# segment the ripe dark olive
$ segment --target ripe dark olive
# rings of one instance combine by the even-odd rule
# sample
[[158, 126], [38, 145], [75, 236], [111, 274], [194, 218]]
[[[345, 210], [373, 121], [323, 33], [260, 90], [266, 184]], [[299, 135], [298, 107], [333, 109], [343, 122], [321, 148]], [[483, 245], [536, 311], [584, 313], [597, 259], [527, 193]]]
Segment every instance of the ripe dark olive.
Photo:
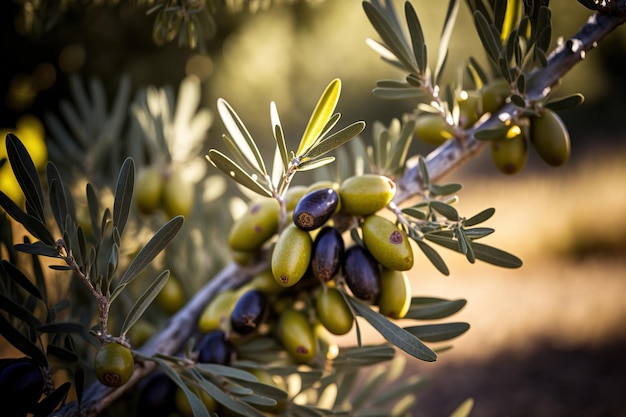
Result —
[[132, 351], [127, 347], [115, 342], [108, 342], [103, 345], [97, 353], [95, 359], [95, 369], [98, 380], [104, 385], [111, 387], [118, 387], [123, 385], [129, 380], [133, 373], [134, 367], [134, 359]]
[[333, 188], [324, 188], [312, 191], [303, 196], [299, 201], [296, 206], [293, 213], [293, 221], [296, 226], [303, 230], [308, 231], [316, 229], [320, 227], [330, 219], [337, 209], [339, 202], [339, 195]]
[[318, 233], [313, 244], [311, 264], [311, 268], [313, 275], [322, 281], [327, 281], [333, 278], [339, 271], [345, 250], [343, 239], [338, 230], [332, 227], [328, 226], [321, 229]]
[[44, 386], [44, 378], [41, 370], [38, 364], [28, 358], [21, 358], [13, 360], [7, 360], [2, 363], [4, 365], [0, 371], [0, 404], [2, 404], [2, 415], [15, 416], [25, 415], [31, 411], [41, 397]]
[[376, 300], [380, 291], [380, 274], [379, 265], [370, 253], [362, 246], [356, 245], [347, 249], [342, 266], [343, 275], [347, 284], [354, 296], [360, 299], [372, 302]]
[[200, 363], [211, 363], [223, 365], [229, 365], [233, 351], [233, 346], [226, 338], [225, 333], [221, 330], [214, 330], [214, 331], [207, 333], [200, 342], [198, 349], [198, 356], [197, 361]]
[[175, 410], [175, 399], [176, 385], [169, 376], [162, 372], [158, 371], [152, 374], [140, 390], [137, 402], [137, 415], [148, 415], [152, 417], [166, 417]]
[[249, 334], [258, 328], [265, 310], [266, 298], [264, 294], [258, 290], [249, 290], [238, 299], [231, 314], [231, 329], [240, 334]]

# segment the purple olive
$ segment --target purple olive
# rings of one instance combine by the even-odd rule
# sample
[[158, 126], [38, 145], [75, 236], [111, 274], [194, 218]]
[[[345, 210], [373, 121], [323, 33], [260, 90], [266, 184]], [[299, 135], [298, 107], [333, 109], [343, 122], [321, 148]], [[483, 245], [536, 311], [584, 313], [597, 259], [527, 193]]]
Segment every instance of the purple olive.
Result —
[[310, 192], [303, 196], [298, 202], [293, 213], [293, 221], [296, 226], [303, 230], [308, 231], [316, 229], [320, 227], [330, 219], [337, 209], [339, 202], [339, 195], [333, 188], [322, 188]]
[[337, 229], [333, 227], [327, 226], [319, 231], [315, 239], [313, 244], [311, 264], [311, 269], [315, 277], [324, 282], [328, 281], [334, 277], [339, 271], [344, 255], [345, 250], [343, 238]]
[[231, 329], [240, 334], [248, 334], [257, 329], [261, 322], [265, 308], [266, 302], [265, 294], [258, 290], [249, 290], [240, 297], [235, 304], [231, 316]]
[[44, 386], [44, 379], [42, 371], [38, 364], [28, 358], [22, 358], [15, 360], [6, 360], [0, 372], [0, 402], [2, 405], [2, 415], [19, 416], [25, 415], [33, 410], [40, 398], [42, 394]]
[[216, 364], [227, 365], [230, 363], [232, 354], [234, 349], [230, 341], [227, 340], [225, 334], [222, 330], [215, 330], [206, 334], [199, 344], [198, 353], [198, 363], [212, 363]]
[[380, 272], [379, 265], [370, 253], [363, 246], [355, 245], [346, 250], [342, 266], [343, 275], [347, 284], [354, 296], [360, 299], [372, 302], [376, 300], [380, 291]]

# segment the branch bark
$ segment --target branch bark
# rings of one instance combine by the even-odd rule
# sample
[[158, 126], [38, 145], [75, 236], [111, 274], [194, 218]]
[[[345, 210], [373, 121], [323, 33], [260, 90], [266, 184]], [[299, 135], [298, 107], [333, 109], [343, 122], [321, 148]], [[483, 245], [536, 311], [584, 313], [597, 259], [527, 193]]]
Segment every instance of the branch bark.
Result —
[[[236, 288], [246, 282], [251, 277], [269, 266], [269, 254], [264, 253], [255, 265], [246, 268], [231, 262], [222, 270], [193, 297], [186, 306], [177, 313], [166, 323], [164, 328], [138, 351], [144, 355], [150, 356], [156, 353], [172, 355], [178, 353], [187, 341], [196, 331], [197, 320], [207, 303], [217, 294], [225, 289]], [[621, 0], [617, 10], [613, 4], [612, 13], [594, 13], [575, 35], [562, 44], [549, 55], [547, 66], [533, 71], [528, 77], [527, 97], [531, 100], [540, 100], [546, 96], [565, 74], [585, 58], [587, 52], [597, 47], [600, 41], [626, 21], [626, 2]], [[467, 131], [469, 137], [464, 141], [451, 139], [425, 157], [431, 181], [435, 182], [482, 151], [486, 143], [476, 140], [474, 133], [480, 129], [495, 127], [515, 112], [515, 105], [507, 104], [496, 113]], [[133, 375], [128, 383], [117, 389], [108, 388], [96, 382], [87, 388], [83, 397], [83, 405], [80, 409], [75, 402], [68, 404], [52, 415], [57, 416], [97, 416], [123, 395], [133, 389], [137, 383], [155, 369], [156, 365], [151, 362], [137, 364]], [[412, 197], [422, 193], [421, 181], [418, 166], [408, 168], [403, 176], [397, 182], [398, 187], [394, 202], [398, 205]]]

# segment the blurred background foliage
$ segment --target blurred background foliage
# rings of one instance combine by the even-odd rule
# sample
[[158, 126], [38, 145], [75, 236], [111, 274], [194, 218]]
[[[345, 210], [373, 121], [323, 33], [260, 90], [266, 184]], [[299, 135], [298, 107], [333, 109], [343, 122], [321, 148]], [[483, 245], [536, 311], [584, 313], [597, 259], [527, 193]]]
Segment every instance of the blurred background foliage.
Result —
[[[493, 226], [500, 231], [491, 243], [510, 249], [525, 261], [524, 269], [502, 272], [486, 265], [466, 266], [462, 259], [451, 265], [452, 276], [444, 279], [430, 266], [417, 267], [411, 278], [418, 293], [467, 298], [468, 306], [457, 319], [471, 322], [472, 329], [438, 365], [414, 364], [409, 372], [420, 371], [434, 381], [430, 392], [416, 409], [429, 416], [448, 415], [452, 406], [473, 395], [476, 399], [476, 415], [553, 415], [623, 415], [625, 394], [623, 361], [614, 353], [626, 347], [622, 321], [626, 314], [622, 296], [626, 290], [626, 227], [621, 219], [626, 208], [623, 189], [626, 182], [624, 115], [626, 111], [626, 28], [620, 27], [565, 78], [557, 95], [581, 92], [586, 98], [584, 105], [560, 113], [572, 136], [572, 157], [567, 167], [557, 170], [544, 166], [532, 152], [527, 169], [514, 178], [502, 178], [485, 152], [452, 174], [452, 179], [463, 183], [462, 212], [475, 212], [486, 201], [497, 210]], [[233, 0], [231, 10], [220, 10], [215, 17], [216, 34], [193, 50], [171, 42], [156, 46], [152, 37], [155, 15], [146, 13], [154, 3], [113, 1], [69, 2], [11, 0], [0, 2], [1, 61], [0, 66], [0, 127], [14, 127], [25, 113], [43, 119], [46, 112], [59, 113], [59, 101], [70, 97], [70, 74], [79, 75], [85, 82], [94, 77], [102, 81], [107, 97], [112, 100], [124, 75], [129, 76], [133, 93], [149, 85], [177, 87], [188, 74], [198, 76], [202, 87], [201, 106], [214, 111], [217, 97], [223, 97], [236, 109], [267, 156], [273, 145], [268, 115], [270, 100], [276, 101], [288, 141], [300, 133], [321, 90], [331, 78], [341, 78], [344, 86], [338, 109], [346, 121], [361, 120], [369, 122], [362, 139], [370, 142], [372, 121], [387, 122], [414, 108], [412, 100], [384, 101], [370, 95], [377, 79], [402, 77], [365, 45], [365, 37], [377, 37], [357, 0], [314, 0], [256, 1], [249, 8]], [[452, 80], [468, 55], [484, 56], [467, 8], [462, 4], [452, 40], [445, 79]], [[590, 12], [576, 2], [553, 1], [553, 44], [573, 34], [586, 20]], [[425, 1], [414, 1], [430, 50], [436, 51], [445, 9]], [[62, 4], [68, 7], [51, 28], [33, 27], [22, 11], [36, 4]], [[215, 120], [210, 128], [204, 149], [215, 147], [224, 127]], [[414, 141], [414, 151], [425, 154], [433, 147]], [[201, 242], [218, 237], [193, 235], [190, 241]], [[554, 378], [567, 369], [571, 378]], [[211, 208], [206, 217], [221, 215]], [[551, 358], [548, 367], [540, 358]]]

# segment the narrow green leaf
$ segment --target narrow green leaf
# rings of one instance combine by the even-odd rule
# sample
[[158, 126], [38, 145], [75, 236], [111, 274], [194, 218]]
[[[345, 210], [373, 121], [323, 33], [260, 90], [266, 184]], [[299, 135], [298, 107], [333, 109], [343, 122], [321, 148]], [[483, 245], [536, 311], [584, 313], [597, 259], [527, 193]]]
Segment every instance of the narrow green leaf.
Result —
[[239, 149], [241, 153], [249, 163], [253, 165], [262, 175], [267, 175], [267, 171], [263, 159], [255, 142], [245, 126], [235, 111], [225, 100], [220, 98], [217, 102], [217, 109], [221, 119], [234, 142]]
[[456, 183], [452, 183], [443, 185], [433, 184], [431, 185], [429, 191], [432, 196], [445, 196], [457, 193], [459, 191], [462, 189], [462, 184]]
[[67, 201], [67, 195], [59, 172], [56, 166], [52, 162], [48, 162], [46, 169], [46, 173], [48, 184], [50, 204], [56, 221], [61, 233], [65, 232], [65, 221], [69, 213]]
[[306, 154], [317, 139], [331, 117], [338, 102], [341, 90], [341, 81], [335, 78], [326, 88], [319, 99], [306, 127], [295, 155], [299, 157]]
[[387, 169], [391, 169], [395, 167], [395, 172], [400, 173], [404, 170], [405, 164], [410, 146], [411, 145], [415, 128], [415, 120], [410, 120], [402, 126], [402, 129], [398, 138], [393, 147], [391, 156], [387, 165]]
[[472, 239], [472, 240], [482, 238], [487, 236], [495, 232], [495, 229], [491, 228], [481, 227], [475, 227], [477, 228], [464, 229], [464, 233], [466, 237]]
[[467, 301], [463, 299], [451, 300], [447, 300], [435, 298], [414, 297], [408, 312], [405, 318], [420, 320], [427, 320], [442, 319], [454, 314], [460, 310], [466, 305]]
[[417, 337], [426, 342], [439, 342], [452, 339], [466, 332], [470, 326], [468, 323], [460, 322], [452, 322], [454, 323], [433, 324], [414, 326], [405, 327], [406, 330]]
[[217, 402], [227, 409], [244, 416], [257, 417], [265, 417], [262, 413], [246, 403], [235, 399], [226, 393], [209, 381], [205, 379], [199, 379], [199, 385], [204, 390]]
[[41, 241], [37, 241], [33, 243], [21, 244], [17, 244], [13, 246], [17, 251], [43, 256], [55, 258], [59, 258], [60, 256], [57, 250], [53, 247], [49, 246], [45, 244]]
[[450, 2], [447, 10], [441, 35], [437, 62], [433, 76], [434, 80], [439, 80], [445, 66], [445, 62], [447, 61], [448, 49], [449, 43], [459, 10], [459, 1], [455, 0], [450, 0]]
[[65, 400], [73, 384], [69, 381], [62, 384], [49, 393], [35, 405], [31, 411], [35, 415], [49, 415], [54, 414], [54, 410]]
[[426, 72], [427, 62], [427, 57], [425, 54], [425, 40], [421, 25], [417, 15], [411, 3], [407, 1], [405, 4], [405, 13], [407, 24], [409, 30], [413, 52], [418, 69], [422, 73]]
[[344, 128], [325, 138], [309, 150], [303, 157], [313, 159], [315, 159], [345, 144], [363, 131], [365, 127], [365, 122], [360, 121], [352, 124]]
[[42, 188], [38, 172], [26, 148], [20, 140], [14, 134], [10, 133], [6, 137], [6, 146], [8, 158], [11, 163], [11, 167], [16, 178], [26, 198], [26, 207], [28, 212], [43, 223], [45, 222], [43, 189]]
[[270, 117], [273, 129], [274, 136], [276, 143], [276, 145], [280, 155], [284, 170], [287, 171], [289, 164], [289, 157], [285, 139], [277, 108], [275, 102], [272, 101], [270, 104]]
[[31, 327], [36, 327], [41, 324], [40, 320], [36, 317], [27, 309], [23, 306], [17, 303], [8, 297], [4, 294], [0, 293], [0, 309], [3, 310], [11, 316], [13, 316], [28, 324]]
[[207, 158], [215, 167], [219, 169], [225, 174], [243, 186], [263, 196], [270, 197], [272, 196], [272, 192], [259, 182], [257, 178], [250, 175], [246, 172], [230, 158], [219, 151], [212, 149], [208, 153]]
[[393, 344], [410, 355], [422, 360], [431, 362], [437, 360], [437, 355], [429, 348], [418, 339], [380, 314], [372, 310], [367, 306], [351, 297], [347, 298], [355, 312], [363, 317], [384, 337]]
[[1, 265], [4, 270], [7, 274], [14, 282], [25, 290], [30, 294], [41, 300], [43, 300], [42, 294], [38, 288], [34, 285], [18, 267], [9, 262], [5, 260], [1, 260]]
[[523, 263], [521, 259], [514, 255], [507, 252], [488, 245], [483, 244], [476, 242], [472, 242], [471, 246], [474, 252], [475, 257], [480, 260], [496, 266], [507, 268], [517, 268], [521, 267]]
[[47, 365], [47, 358], [41, 349], [20, 332], [11, 325], [4, 315], [0, 315], [0, 335], [4, 337], [8, 343], [9, 343], [26, 355], [32, 358], [37, 363], [41, 365]]
[[421, 240], [415, 240], [416, 244], [433, 265], [444, 275], [448, 276], [450, 272], [442, 257], [431, 247], [427, 244]]
[[113, 219], [113, 226], [117, 228], [121, 236], [122, 235], [127, 222], [131, 207], [133, 194], [135, 171], [133, 158], [127, 158], [124, 162], [119, 173], [114, 196]]
[[151, 360], [153, 360], [158, 364], [160, 369], [172, 379], [172, 380], [184, 393], [192, 410], [194, 417], [211, 417], [209, 413], [201, 400], [185, 383], [179, 374], [169, 365], [167, 361], [152, 356]]
[[581, 93], [577, 93], [564, 97], [550, 100], [546, 102], [544, 106], [552, 110], [557, 111], [570, 109], [578, 106], [584, 102], [584, 97]]
[[99, 211], [100, 207], [99, 205], [97, 196], [93, 187], [90, 183], [87, 183], [86, 188], [86, 195], [92, 229], [96, 241], [99, 241], [101, 237], [101, 232], [99, 218]]
[[476, 140], [485, 141], [491, 141], [498, 140], [504, 138], [506, 134], [510, 127], [503, 125], [495, 128], [485, 129], [481, 129], [475, 132], [474, 136]]
[[498, 63], [500, 52], [500, 42], [498, 37], [494, 37], [489, 23], [483, 14], [478, 11], [474, 13], [474, 19], [478, 34], [488, 56], [494, 64]]
[[325, 158], [316, 159], [312, 160], [310, 159], [298, 164], [297, 171], [306, 171], [316, 169], [334, 162], [335, 157], [327, 157]]
[[450, 205], [436, 200], [434, 200], [429, 202], [430, 207], [437, 212], [445, 217], [449, 220], [454, 221], [458, 221], [459, 217], [458, 213], [456, 209]]
[[176, 216], [163, 225], [139, 252], [128, 267], [120, 279], [119, 283], [110, 298], [111, 303], [122, 289], [134, 279], [174, 238], [183, 225], [185, 219], [181, 216]]
[[372, 90], [372, 94], [376, 97], [383, 99], [394, 100], [411, 99], [415, 98], [419, 99], [425, 97], [427, 97], [427, 93], [423, 89], [415, 87], [406, 87], [402, 88], [390, 87], [377, 87]]
[[418, 165], [421, 177], [422, 186], [426, 189], [430, 188], [430, 180], [426, 162], [424, 158], [420, 155], [418, 159]]
[[58, 322], [54, 323], [49, 323], [40, 325], [37, 329], [39, 332], [53, 334], [77, 334], [82, 335], [86, 333], [85, 327], [82, 324], [73, 322]]
[[470, 227], [482, 223], [492, 217], [495, 212], [495, 208], [489, 208], [484, 210], [464, 221], [462, 223], [464, 227]]
[[468, 70], [474, 80], [475, 87], [483, 86], [487, 84], [489, 80], [489, 78], [486, 72], [482, 67], [476, 60], [474, 57], [470, 57], [469, 60]]
[[121, 329], [121, 334], [125, 335], [128, 331], [140, 318], [165, 285], [170, 274], [170, 270], [166, 270], [157, 276], [157, 277], [137, 299], [127, 314]]
[[199, 363], [195, 366], [200, 372], [208, 374], [213, 376], [218, 375], [223, 377], [236, 379], [240, 381], [251, 382], [258, 382], [258, 378], [251, 373], [247, 371], [230, 366], [221, 365], [219, 364], [203, 363]]

